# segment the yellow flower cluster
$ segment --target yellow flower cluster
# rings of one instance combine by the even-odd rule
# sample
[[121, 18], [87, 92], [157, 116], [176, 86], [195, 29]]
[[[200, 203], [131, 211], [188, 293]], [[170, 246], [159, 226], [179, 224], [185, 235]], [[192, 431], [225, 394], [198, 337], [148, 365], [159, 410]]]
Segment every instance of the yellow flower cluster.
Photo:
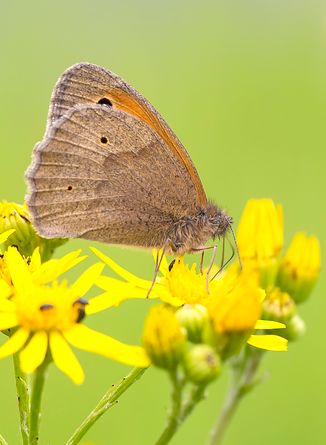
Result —
[[[6, 223], [0, 232], [0, 243], [5, 248], [0, 260], [0, 329], [10, 337], [0, 348], [0, 358], [18, 353], [23, 372], [34, 372], [47, 357], [76, 383], [83, 382], [84, 373], [70, 346], [100, 354], [129, 365], [147, 367], [151, 363], [170, 370], [182, 365], [187, 378], [197, 383], [210, 381], [220, 373], [221, 363], [237, 353], [248, 344], [258, 348], [274, 351], [286, 351], [288, 341], [275, 333], [282, 327], [288, 339], [294, 339], [297, 319], [295, 303], [307, 299], [318, 277], [320, 264], [319, 244], [317, 238], [298, 233], [284, 257], [280, 257], [283, 241], [282, 209], [270, 200], [249, 200], [242, 215], [237, 235], [243, 270], [235, 263], [212, 280], [207, 290], [205, 274], [199, 271], [197, 264], [187, 265], [183, 258], [176, 258], [170, 266], [165, 255], [161, 261], [160, 272], [149, 296], [150, 281], [131, 274], [97, 249], [91, 249], [101, 261], [86, 269], [76, 281], [69, 285], [65, 280], [57, 281], [61, 275], [85, 259], [77, 250], [57, 259], [46, 260], [49, 250], [45, 242], [32, 230], [25, 207], [4, 203], [0, 209], [6, 216]], [[117, 305], [126, 300], [135, 298], [159, 300], [160, 304], [152, 307], [146, 320], [143, 335], [143, 347], [127, 345], [87, 327], [83, 323], [86, 316]], [[123, 279], [118, 279], [102, 275], [104, 263]], [[85, 296], [94, 284], [103, 292], [87, 301]], [[39, 244], [30, 251], [32, 243]]]
[[[9, 335], [9, 339], [0, 347], [0, 358], [19, 352], [20, 365], [24, 373], [32, 373], [43, 363], [48, 354], [58, 368], [71, 378], [75, 383], [80, 384], [84, 378], [84, 373], [70, 346], [96, 353], [129, 365], [140, 367], [146, 367], [151, 363], [143, 347], [127, 345], [87, 327], [82, 322], [85, 316], [85, 309], [89, 303], [83, 298], [99, 277], [103, 268], [103, 264], [97, 263], [89, 267], [70, 287], [65, 280], [58, 282], [58, 277], [82, 261], [87, 257], [80, 256], [80, 250], [70, 253], [59, 259], [53, 259], [42, 263], [39, 248], [36, 248], [31, 257], [25, 257], [20, 254], [16, 247], [8, 247], [2, 258], [0, 280], [0, 330], [4, 331]], [[0, 243], [7, 242], [14, 231], [9, 229], [0, 236]]]
[[237, 236], [244, 273], [253, 277], [256, 281], [266, 292], [266, 296], [262, 306], [262, 313], [265, 318], [279, 321], [285, 323], [287, 327], [281, 334], [290, 340], [298, 338], [304, 331], [304, 323], [297, 313], [296, 305], [301, 303], [309, 297], [317, 281], [320, 271], [320, 247], [318, 239], [314, 236], [309, 236], [301, 232], [295, 234], [286, 253], [282, 256], [283, 240], [283, 228], [282, 209], [280, 205], [275, 205], [271, 199], [252, 199], [247, 203], [239, 225]]

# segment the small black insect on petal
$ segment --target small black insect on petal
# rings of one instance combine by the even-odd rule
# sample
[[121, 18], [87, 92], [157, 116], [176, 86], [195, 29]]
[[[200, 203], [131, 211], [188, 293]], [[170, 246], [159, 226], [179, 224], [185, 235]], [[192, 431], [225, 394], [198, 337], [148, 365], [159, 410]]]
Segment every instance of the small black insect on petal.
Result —
[[48, 310], [53, 308], [54, 306], [51, 304], [42, 304], [39, 309], [42, 311], [44, 310]]
[[78, 305], [77, 309], [78, 313], [76, 320], [76, 323], [80, 323], [85, 317], [85, 307], [88, 303], [87, 300], [83, 299], [84, 298], [79, 298], [73, 303], [73, 307], [74, 306]]
[[170, 270], [168, 271], [171, 271], [175, 263], [175, 259], [173, 259], [169, 265], [168, 269]]

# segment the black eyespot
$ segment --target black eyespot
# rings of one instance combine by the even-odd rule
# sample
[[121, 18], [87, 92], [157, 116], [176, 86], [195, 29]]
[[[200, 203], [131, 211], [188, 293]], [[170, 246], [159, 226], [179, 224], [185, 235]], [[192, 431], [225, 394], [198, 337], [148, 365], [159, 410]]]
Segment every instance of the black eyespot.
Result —
[[101, 137], [101, 139], [100, 140], [102, 144], [107, 144], [108, 142], [108, 141], [107, 137], [103, 137], [105, 136]]
[[72, 186], [68, 186], [67, 189], [67, 190], [71, 191], [72, 190]]
[[104, 97], [105, 98], [102, 98], [96, 103], [101, 104], [112, 107], [112, 102], [108, 99]]
[[173, 259], [171, 263], [170, 263], [168, 268], [169, 270], [170, 271], [171, 271], [175, 263], [175, 259]]

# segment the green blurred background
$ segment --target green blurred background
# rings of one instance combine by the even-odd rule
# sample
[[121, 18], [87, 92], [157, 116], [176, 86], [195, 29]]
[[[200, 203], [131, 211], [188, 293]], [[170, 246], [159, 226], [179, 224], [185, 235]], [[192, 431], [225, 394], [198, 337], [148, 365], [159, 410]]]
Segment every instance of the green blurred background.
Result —
[[[284, 204], [286, 243], [297, 229], [317, 234], [325, 244], [325, 203], [326, 11], [326, 2], [313, 0], [171, 1], [126, 1], [94, 0], [20, 1], [1, 1], [0, 14], [0, 90], [1, 198], [21, 202], [25, 192], [24, 175], [34, 144], [42, 138], [51, 91], [58, 76], [68, 67], [76, 62], [87, 61], [104, 66], [119, 74], [145, 95], [162, 114], [186, 146], [196, 165], [209, 196], [227, 209], [237, 222], [247, 198], [266, 196]], [[271, 372], [269, 380], [245, 400], [226, 436], [225, 445], [244, 444], [326, 444], [326, 429], [325, 280], [321, 279], [312, 299], [300, 309], [308, 325], [307, 335], [286, 354], [270, 353], [263, 367]], [[86, 384], [78, 388], [52, 366], [45, 394], [40, 444], [61, 445], [106, 389], [127, 372], [128, 368], [100, 357], [77, 352], [87, 374]], [[98, 445], [114, 444], [151, 445], [163, 428], [169, 397], [169, 388], [166, 375], [155, 369], [151, 369], [89, 433], [86, 439]], [[148, 308], [147, 302], [129, 302], [119, 307], [88, 319], [88, 324], [124, 341], [138, 343], [144, 316]], [[172, 444], [203, 444], [226, 390], [227, 379], [225, 375], [210, 388], [210, 398], [202, 404], [174, 438]], [[0, 361], [0, 381], [1, 403], [0, 430], [12, 445], [20, 443], [11, 359]], [[137, 273], [150, 278], [153, 271], [150, 254], [116, 247], [102, 246], [113, 258]], [[58, 255], [80, 246], [86, 251], [91, 243], [75, 240], [58, 250]]]

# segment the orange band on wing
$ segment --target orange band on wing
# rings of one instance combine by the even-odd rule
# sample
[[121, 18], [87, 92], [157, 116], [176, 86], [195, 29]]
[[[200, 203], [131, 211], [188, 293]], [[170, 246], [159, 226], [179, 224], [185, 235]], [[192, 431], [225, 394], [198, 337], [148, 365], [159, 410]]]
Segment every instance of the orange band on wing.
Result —
[[[154, 130], [155, 130], [174, 152], [186, 168], [194, 184], [197, 194], [197, 204], [201, 207], [206, 207], [207, 203], [207, 198], [199, 176], [190, 158], [185, 149], [180, 142], [165, 123], [161, 120], [149, 109], [141, 104], [133, 97], [121, 90], [111, 91], [105, 95], [112, 103], [114, 107], [131, 115], [145, 122]], [[97, 98], [96, 102], [100, 99], [101, 98]]]

